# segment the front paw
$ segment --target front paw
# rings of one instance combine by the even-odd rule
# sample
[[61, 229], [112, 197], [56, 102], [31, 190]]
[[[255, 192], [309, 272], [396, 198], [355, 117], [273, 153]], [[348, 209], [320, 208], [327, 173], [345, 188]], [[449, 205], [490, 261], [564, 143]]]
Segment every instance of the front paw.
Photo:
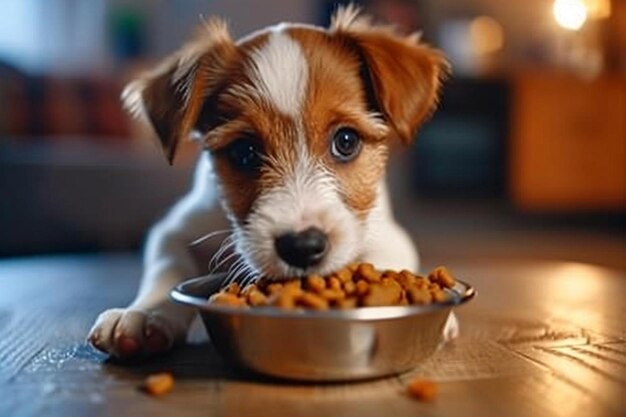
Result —
[[99, 315], [88, 335], [88, 341], [99, 350], [117, 357], [125, 358], [142, 354], [151, 354], [163, 352], [169, 350], [175, 342], [183, 338], [187, 330], [176, 325], [158, 310], [147, 310], [131, 308], [124, 309], [120, 308], [107, 310]]

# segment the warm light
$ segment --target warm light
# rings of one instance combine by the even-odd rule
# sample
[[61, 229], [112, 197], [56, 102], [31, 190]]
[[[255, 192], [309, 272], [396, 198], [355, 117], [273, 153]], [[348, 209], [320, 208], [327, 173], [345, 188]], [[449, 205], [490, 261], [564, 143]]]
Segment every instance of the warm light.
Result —
[[575, 323], [583, 328], [606, 328], [609, 317], [616, 317], [620, 314], [612, 311], [616, 308], [613, 304], [597, 301], [619, 296], [609, 292], [613, 285], [608, 285], [610, 281], [622, 279], [619, 273], [596, 266], [571, 262], [573, 263], [556, 263], [551, 267], [545, 269], [542, 276], [543, 294], [550, 294], [550, 303], [545, 305], [547, 311], [546, 315], [555, 319], [564, 319], [569, 323]]
[[588, 13], [589, 19], [602, 19], [610, 17], [611, 13], [611, 0], [584, 0]]
[[556, 299], [565, 300], [572, 303], [580, 303], [601, 295], [597, 293], [602, 290], [601, 282], [604, 277], [602, 274], [602, 270], [589, 264], [573, 263], [563, 263], [551, 270], [546, 276], [546, 281], [550, 280], [550, 285], [554, 285], [555, 294], [559, 293]]
[[564, 28], [571, 30], [579, 30], [583, 25], [587, 19], [588, 11], [586, 6], [583, 0], [555, 0], [553, 7], [553, 14], [558, 24]]
[[485, 16], [474, 18], [471, 23], [469, 28], [471, 40], [474, 50], [482, 54], [486, 54], [493, 53], [501, 49], [504, 43], [504, 38], [502, 26], [495, 19]]

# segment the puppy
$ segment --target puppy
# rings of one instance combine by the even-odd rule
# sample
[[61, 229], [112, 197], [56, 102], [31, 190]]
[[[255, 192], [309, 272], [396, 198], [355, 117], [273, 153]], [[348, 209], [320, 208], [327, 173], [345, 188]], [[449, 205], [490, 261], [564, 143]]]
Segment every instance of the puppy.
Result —
[[[441, 80], [449, 68], [441, 52], [419, 43], [419, 36], [400, 37], [390, 27], [374, 26], [352, 6], [338, 10], [328, 29], [300, 24], [281, 24], [254, 33], [234, 43], [223, 21], [210, 20], [194, 39], [152, 71], [127, 86], [122, 97], [129, 111], [152, 125], [171, 164], [179, 141], [192, 137], [203, 145], [191, 191], [150, 231], [144, 258], [145, 270], [137, 297], [127, 308], [108, 309], [99, 316], [88, 338], [97, 349], [122, 357], [160, 352], [183, 340], [195, 312], [168, 300], [168, 291], [183, 280], [199, 274], [196, 261], [188, 244], [212, 229], [209, 213], [218, 199], [231, 224], [235, 252], [240, 258], [237, 271], [244, 274], [262, 274], [278, 279], [314, 273], [327, 274], [353, 261], [368, 261], [380, 268], [419, 270], [418, 254], [408, 235], [393, 219], [385, 181], [385, 167], [389, 150], [395, 140], [409, 145], [417, 130], [436, 106]], [[455, 323], [449, 324], [448, 332], [455, 333]]]

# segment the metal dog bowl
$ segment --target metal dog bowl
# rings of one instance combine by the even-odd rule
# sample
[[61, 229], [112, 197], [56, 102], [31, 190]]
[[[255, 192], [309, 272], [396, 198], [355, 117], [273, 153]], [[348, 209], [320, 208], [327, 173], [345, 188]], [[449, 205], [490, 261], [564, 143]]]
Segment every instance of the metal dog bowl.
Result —
[[443, 328], [453, 307], [469, 301], [475, 294], [474, 289], [466, 283], [458, 281], [455, 287], [449, 291], [452, 296], [447, 302], [422, 306], [367, 307], [344, 310], [310, 311], [291, 311], [268, 307], [249, 308], [245, 309], [211, 305], [207, 300], [210, 295], [219, 290], [224, 274], [216, 274], [190, 280], [179, 285], [171, 291], [171, 297], [177, 302], [198, 308], [212, 341], [221, 355], [237, 364], [261, 373], [277, 377], [301, 380], [349, 380], [371, 378], [394, 374], [409, 370], [435, 352], [443, 342]]

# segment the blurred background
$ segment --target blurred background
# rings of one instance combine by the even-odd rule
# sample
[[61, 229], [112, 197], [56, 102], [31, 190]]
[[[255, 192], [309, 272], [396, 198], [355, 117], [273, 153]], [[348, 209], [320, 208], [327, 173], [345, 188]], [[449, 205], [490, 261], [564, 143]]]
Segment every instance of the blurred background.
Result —
[[[584, 261], [626, 269], [626, 0], [372, 0], [358, 2], [379, 21], [395, 23], [405, 33], [421, 30], [426, 41], [446, 51], [455, 71], [445, 88], [439, 111], [422, 129], [414, 146], [394, 156], [389, 172], [398, 217], [412, 233], [427, 263], [445, 262], [451, 258], [533, 258]], [[204, 16], [218, 15], [228, 19], [235, 37], [283, 20], [326, 24], [338, 2], [319, 0], [144, 0], [0, 0], [0, 257], [68, 252], [139, 251], [147, 230], [187, 188], [197, 150], [188, 144], [172, 168], [167, 165], [147, 132], [134, 124], [122, 111], [119, 99], [121, 87], [139, 71], [180, 46]]]

